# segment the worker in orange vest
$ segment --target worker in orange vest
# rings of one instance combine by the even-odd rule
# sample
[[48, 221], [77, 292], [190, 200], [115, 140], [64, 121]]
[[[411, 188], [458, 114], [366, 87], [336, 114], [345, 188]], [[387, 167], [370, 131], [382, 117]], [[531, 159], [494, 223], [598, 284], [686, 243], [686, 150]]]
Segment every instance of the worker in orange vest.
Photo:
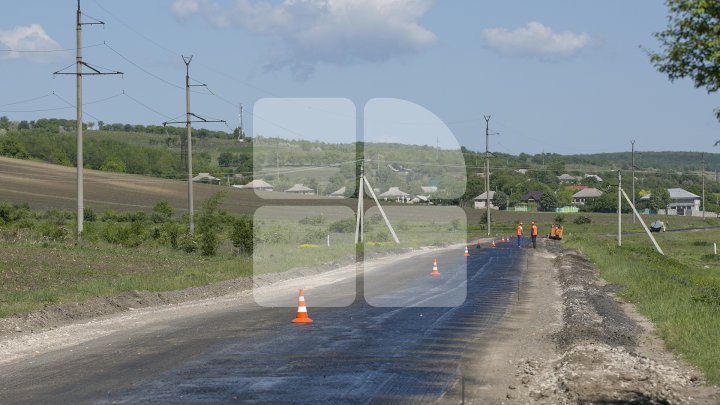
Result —
[[538, 228], [536, 225], [535, 221], [532, 221], [531, 224], [531, 237], [532, 243], [534, 250], [536, 247], [536, 241], [538, 233]]
[[517, 242], [518, 247], [520, 247], [522, 246], [523, 238], [523, 224], [521, 221], [516, 228]]

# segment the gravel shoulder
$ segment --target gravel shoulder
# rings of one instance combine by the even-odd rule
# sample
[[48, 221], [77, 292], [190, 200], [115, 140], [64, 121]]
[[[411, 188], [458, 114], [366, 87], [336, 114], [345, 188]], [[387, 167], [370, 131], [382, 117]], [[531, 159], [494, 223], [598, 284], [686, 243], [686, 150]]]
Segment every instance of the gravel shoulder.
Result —
[[638, 313], [633, 306], [624, 302], [614, 294], [620, 288], [600, 280], [596, 269], [579, 252], [565, 249], [559, 242], [543, 240], [537, 250], [527, 249], [527, 269], [522, 282], [518, 301], [497, 328], [476, 338], [478, 348], [465, 354], [461, 367], [461, 378], [443, 402], [452, 403], [486, 403], [597, 404], [618, 403], [662, 404], [720, 404], [720, 387], [705, 386], [700, 373], [677, 358], [656, 335], [652, 323]]

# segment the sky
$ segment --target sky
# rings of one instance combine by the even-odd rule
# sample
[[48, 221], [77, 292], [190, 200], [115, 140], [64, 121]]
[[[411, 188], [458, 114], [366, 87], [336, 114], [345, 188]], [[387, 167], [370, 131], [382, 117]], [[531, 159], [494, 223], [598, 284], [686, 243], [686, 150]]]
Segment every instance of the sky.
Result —
[[[103, 72], [122, 71], [123, 75], [83, 76], [84, 121], [152, 125], [185, 119], [185, 65], [181, 56], [194, 56], [190, 64], [192, 112], [209, 120], [228, 121], [193, 126], [229, 131], [239, 125], [239, 105], [243, 103], [245, 130], [247, 134], [329, 140], [337, 133], [338, 143], [352, 137], [434, 145], [449, 148], [459, 144], [473, 150], [485, 150], [485, 116], [489, 116], [490, 150], [509, 154], [538, 153], [580, 154], [628, 151], [632, 139], [638, 151], [712, 151], [720, 132], [712, 110], [720, 104], [720, 98], [694, 86], [689, 79], [672, 82], [655, 70], [643, 48], [658, 49], [653, 33], [664, 29], [668, 10], [660, 0], [201, 0], [82, 0], [83, 22], [103, 21], [105, 25], [83, 25], [83, 61]], [[76, 0], [29, 0], [4, 4], [0, 19], [0, 114], [19, 121], [50, 117], [75, 119], [75, 77], [53, 72], [74, 72]]]

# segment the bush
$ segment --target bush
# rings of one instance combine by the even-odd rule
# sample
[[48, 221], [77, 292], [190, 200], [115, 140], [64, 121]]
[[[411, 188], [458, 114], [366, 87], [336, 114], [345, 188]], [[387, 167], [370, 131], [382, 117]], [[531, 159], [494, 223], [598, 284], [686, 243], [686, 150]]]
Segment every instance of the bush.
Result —
[[198, 244], [193, 234], [189, 232], [184, 232], [180, 237], [178, 241], [178, 245], [180, 249], [181, 249], [187, 253], [191, 253], [195, 252], [198, 248]]
[[163, 200], [159, 202], [153, 207], [151, 215], [151, 220], [155, 223], [164, 223], [170, 221], [172, 217], [173, 213], [173, 209], [168, 201]]
[[590, 217], [585, 215], [579, 215], [574, 221], [575, 224], [590, 224], [592, 221]]
[[564, 223], [565, 219], [565, 216], [561, 214], [559, 215], [557, 215], [554, 220], [555, 220], [555, 222], [560, 224]]
[[326, 238], [327, 234], [324, 230], [320, 229], [311, 229], [301, 237], [299, 242], [302, 244], [312, 244]]
[[355, 231], [356, 223], [356, 219], [352, 218], [346, 218], [348, 219], [339, 220], [330, 224], [329, 229], [331, 232], [340, 233], [351, 233]]
[[249, 255], [253, 253], [254, 244], [253, 227], [253, 223], [251, 218], [245, 215], [235, 220], [233, 226], [230, 237], [234, 247], [241, 253]]
[[172, 223], [166, 223], [161, 226], [159, 230], [160, 231], [159, 240], [163, 245], [169, 246], [175, 249], [179, 249], [179, 239], [181, 235], [182, 231], [180, 224], [170, 222]]
[[325, 223], [325, 219], [323, 215], [320, 215], [316, 216], [311, 216], [305, 217], [299, 220], [299, 223], [305, 225], [321, 225]]
[[83, 211], [83, 215], [84, 221], [91, 222], [93, 222], [97, 220], [97, 215], [94, 210], [95, 209], [89, 208], [84, 208]]

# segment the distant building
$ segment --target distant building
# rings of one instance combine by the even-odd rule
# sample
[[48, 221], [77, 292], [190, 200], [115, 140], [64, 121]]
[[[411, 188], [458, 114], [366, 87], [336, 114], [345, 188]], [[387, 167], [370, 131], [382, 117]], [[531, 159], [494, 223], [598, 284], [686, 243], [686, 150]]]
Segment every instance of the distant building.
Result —
[[222, 180], [218, 178], [213, 176], [209, 173], [199, 173], [198, 175], [192, 178], [192, 182], [196, 182], [217, 183], [218, 185], [221, 181]]
[[586, 205], [587, 201], [602, 196], [603, 192], [595, 188], [589, 188], [591, 187], [578, 191], [577, 193], [573, 194], [572, 198], [573, 204], [578, 205]]
[[285, 191], [285, 192], [299, 194], [306, 195], [310, 194], [314, 194], [314, 190], [301, 184], [295, 184], [295, 185]]
[[534, 203], [536, 204], [539, 203], [541, 198], [542, 198], [543, 192], [541, 191], [530, 191], [521, 197], [521, 201], [522, 201], [529, 204]]
[[[701, 197], [685, 190], [681, 188], [671, 188], [667, 190], [670, 196], [671, 202], [666, 208], [666, 213], [670, 215], [692, 215], [693, 212], [700, 212]], [[649, 201], [652, 195], [649, 194], [639, 199], [642, 201]]]
[[346, 195], [346, 186], [345, 188], [344, 186], [339, 189], [331, 193], [330, 194], [331, 197], [345, 197]]
[[399, 189], [399, 187], [390, 187], [387, 191], [378, 195], [379, 198], [383, 198], [387, 200], [390, 199], [395, 199], [399, 202], [404, 202], [409, 201], [411, 196], [407, 193]]
[[560, 182], [565, 184], [574, 183], [578, 180], [575, 177], [568, 174], [563, 174], [557, 177]]
[[[478, 196], [474, 198], [474, 208], [479, 209], [485, 209], [488, 207], [486, 206], [487, 200], [487, 193], [483, 193]], [[490, 204], [490, 209], [498, 209], [498, 207], [494, 206], [493, 201], [495, 195], [495, 191], [491, 191], [489, 192]]]
[[583, 177], [584, 179], [591, 178], [597, 181], [598, 182], [603, 182], [603, 180], [600, 176], [593, 174], [585, 174]]
[[238, 185], [233, 186], [233, 187], [245, 189], [261, 190], [268, 191], [273, 191], [273, 186], [270, 184], [261, 179], [256, 179], [246, 184], [238, 186]]

